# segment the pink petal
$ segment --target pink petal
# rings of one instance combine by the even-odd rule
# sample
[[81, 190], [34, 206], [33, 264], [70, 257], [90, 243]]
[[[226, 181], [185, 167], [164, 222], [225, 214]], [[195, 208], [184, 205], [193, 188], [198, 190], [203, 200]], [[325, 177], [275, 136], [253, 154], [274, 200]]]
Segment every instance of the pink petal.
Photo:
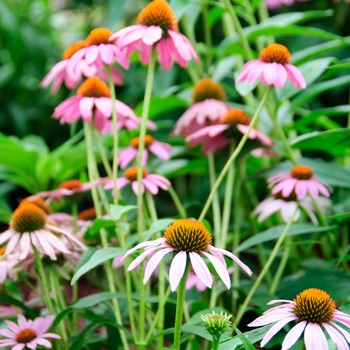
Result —
[[327, 340], [321, 328], [318, 324], [309, 322], [311, 323], [308, 323], [305, 329], [305, 333], [304, 338], [306, 350], [328, 350], [328, 347]]
[[277, 332], [281, 330], [286, 324], [294, 320], [296, 318], [292, 317], [288, 317], [284, 318], [279, 321], [270, 328], [263, 338], [261, 342], [261, 347], [265, 346]]
[[302, 74], [298, 68], [290, 64], [285, 64], [284, 67], [286, 68], [288, 76], [292, 83], [296, 88], [300, 88], [305, 89], [306, 87], [306, 83], [304, 78]]
[[301, 334], [305, 331], [304, 330], [307, 323], [306, 320], [295, 325], [287, 334], [282, 344], [282, 349], [288, 349], [294, 345], [296, 341], [300, 338]]
[[153, 183], [153, 182], [149, 180], [151, 179], [144, 178], [143, 181], [142, 181], [145, 187], [151, 194], [156, 195], [159, 191], [157, 185]]
[[55, 317], [56, 316], [50, 315], [49, 315], [45, 317], [38, 317], [33, 321], [32, 328], [36, 331], [37, 335], [41, 335], [47, 331], [50, 328]]
[[99, 53], [99, 50], [97, 45], [93, 45], [89, 47], [88, 47], [85, 54], [85, 59], [87, 64], [90, 65], [96, 61], [98, 57]]
[[183, 277], [186, 266], [187, 260], [187, 254], [185, 251], [181, 251], [175, 255], [171, 264], [169, 272], [169, 279], [171, 287], [171, 289], [173, 292], [176, 290], [181, 279]]
[[149, 150], [155, 155], [159, 158], [163, 159], [164, 160], [169, 160], [170, 158], [169, 152], [169, 148], [165, 147], [169, 145], [163, 145], [162, 143], [158, 142], [152, 142], [154, 143], [149, 146]]
[[12, 339], [16, 339], [16, 334], [9, 330], [2, 328], [0, 328], [0, 335], [1, 335], [8, 338]]
[[210, 261], [214, 267], [222, 281], [223, 281], [227, 288], [228, 289], [230, 289], [231, 285], [230, 277], [227, 270], [226, 265], [227, 264], [222, 264], [222, 263], [219, 259], [212, 255], [205, 252], [202, 252]]
[[102, 60], [105, 64], [110, 65], [114, 62], [114, 53], [112, 47], [114, 45], [108, 44], [100, 44], [99, 46], [99, 50], [100, 56]]
[[298, 180], [295, 185], [295, 191], [296, 197], [300, 200], [301, 200], [306, 196], [307, 192], [308, 184], [306, 183], [310, 180]]
[[20, 331], [20, 327], [15, 323], [11, 321], [5, 321], [6, 325], [8, 326], [10, 330], [16, 334]]
[[92, 118], [92, 111], [94, 104], [94, 98], [92, 97], [83, 97], [80, 101], [79, 103], [79, 107], [81, 115], [83, 120], [87, 122], [90, 122]]
[[30, 235], [29, 233], [23, 233], [19, 243], [20, 243], [20, 254], [19, 259], [22, 260], [26, 258], [28, 256], [30, 248], [31, 248]]
[[153, 25], [149, 27], [148, 28], [143, 36], [142, 40], [144, 44], [151, 46], [152, 45], [162, 38], [162, 28], [158, 26]]
[[133, 253], [135, 251], [142, 248], [149, 248], [160, 245], [165, 242], [165, 240], [164, 238], [160, 238], [153, 241], [147, 241], [140, 243], [131, 249], [126, 252], [122, 259], [123, 260], [129, 255]]
[[277, 64], [277, 76], [275, 80], [275, 85], [277, 88], [281, 88], [285, 85], [287, 78], [287, 72], [285, 68], [282, 64]]
[[1, 233], [0, 234], [0, 244], [2, 244], [7, 241], [15, 234], [13, 230], [11, 229], [8, 230]]
[[99, 98], [95, 98], [94, 102], [98, 110], [106, 117], [110, 117], [112, 114], [112, 100], [109, 98], [105, 97], [101, 97]]
[[172, 251], [174, 251], [174, 248], [164, 248], [153, 255], [150, 259], [146, 266], [145, 271], [143, 282], [145, 284], [147, 283], [151, 275], [162, 259], [165, 255]]
[[200, 255], [194, 252], [189, 253], [191, 264], [195, 273], [200, 280], [208, 287], [211, 288], [213, 283], [213, 279], [211, 274], [207, 266], [204, 261], [200, 256]]
[[333, 343], [337, 345], [337, 349], [340, 350], [348, 350], [349, 348], [344, 338], [341, 333], [340, 333], [335, 329], [329, 325], [325, 323], [323, 323], [323, 327], [325, 328], [333, 342]]
[[127, 270], [130, 271], [137, 267], [144, 259], [155, 252], [158, 248], [157, 246], [153, 247], [152, 247], [146, 250], [135, 259], [131, 262]]

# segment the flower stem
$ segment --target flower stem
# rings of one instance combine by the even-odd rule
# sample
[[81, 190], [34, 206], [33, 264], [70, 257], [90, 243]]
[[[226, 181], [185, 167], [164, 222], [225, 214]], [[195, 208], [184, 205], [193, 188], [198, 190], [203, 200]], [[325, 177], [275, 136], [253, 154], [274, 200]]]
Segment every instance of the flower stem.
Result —
[[101, 157], [102, 163], [109, 178], [112, 179], [113, 177], [113, 172], [111, 167], [110, 166], [106, 152], [101, 141], [100, 133], [96, 131], [95, 134], [95, 138], [96, 136], [97, 143]]
[[171, 185], [168, 187], [168, 191], [173, 200], [174, 203], [178, 212], [182, 218], [187, 218], [187, 214], [186, 210], [182, 204], [180, 199], [178, 195], [172, 186]]
[[289, 230], [292, 225], [297, 208], [296, 209], [284, 229], [282, 233], [278, 239], [266, 263], [253, 285], [251, 289], [239, 310], [237, 315], [234, 321], [234, 324], [238, 325], [248, 305], [257, 289], [269, 268], [277, 255], [281, 245], [283, 242]]
[[232, 154], [226, 163], [220, 174], [217, 179], [210, 193], [201, 213], [197, 221], [202, 221], [204, 218], [212, 201], [217, 190], [228, 170], [231, 164], [237, 157], [241, 151], [247, 140], [250, 132], [254, 126], [271, 90], [271, 85], [266, 90], [264, 95], [252, 119], [247, 131], [243, 136], [241, 140]]
[[[92, 196], [97, 218], [102, 218], [102, 212], [94, 179], [95, 170], [96, 164], [94, 164], [95, 158], [93, 152], [93, 144], [92, 140], [93, 130], [93, 125], [88, 123], [84, 123], [84, 128], [86, 144], [88, 165], [88, 171], [89, 177], [91, 184], [91, 192]], [[106, 262], [105, 267], [109, 290], [112, 293], [116, 292], [113, 270], [110, 262]], [[119, 304], [118, 299], [114, 298], [113, 297], [112, 302], [114, 315], [117, 323], [121, 325], [123, 324], [122, 319], [120, 312]], [[101, 229], [100, 232], [100, 236], [102, 248], [107, 248], [108, 243], [105, 230]], [[121, 340], [125, 349], [128, 350], [129, 348], [125, 333], [121, 329], [120, 334]]]
[[[219, 196], [217, 192], [216, 192], [213, 198], [213, 215], [215, 239], [216, 242], [219, 242], [221, 233], [221, 222], [220, 217], [221, 219], [220, 205]], [[210, 187], [213, 188], [215, 181], [216, 176], [215, 171], [214, 153], [213, 152], [209, 152], [208, 157], [209, 175]]]
[[203, 25], [204, 35], [206, 47], [206, 69], [208, 75], [212, 62], [212, 40], [210, 28], [209, 17], [208, 8], [208, 4], [205, 2], [203, 2], [202, 7], [203, 21]]
[[[137, 165], [137, 178], [138, 184], [137, 207], [138, 241], [141, 242], [143, 229], [143, 204], [142, 181], [142, 162], [144, 149], [146, 130], [146, 124], [149, 114], [150, 104], [152, 92], [157, 53], [153, 46], [148, 67], [147, 80], [145, 90], [143, 105], [141, 125], [140, 126]], [[139, 324], [139, 349], [144, 349], [143, 342], [145, 332], [145, 287], [143, 283], [143, 276], [144, 268], [142, 263], [140, 266], [140, 291]]]
[[213, 346], [212, 350], [217, 350], [219, 349], [220, 341], [220, 337], [214, 337], [213, 335]]
[[179, 284], [177, 291], [176, 315], [175, 319], [174, 340], [173, 349], [176, 350], [180, 350], [181, 336], [181, 330], [183, 314], [183, 309], [185, 301], [186, 284], [190, 266], [189, 262], [187, 262], [184, 274]]

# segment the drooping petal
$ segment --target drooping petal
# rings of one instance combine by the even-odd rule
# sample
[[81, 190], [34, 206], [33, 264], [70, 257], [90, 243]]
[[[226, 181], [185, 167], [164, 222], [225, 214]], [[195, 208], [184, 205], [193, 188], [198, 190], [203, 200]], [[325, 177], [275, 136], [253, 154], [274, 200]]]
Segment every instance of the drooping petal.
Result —
[[176, 290], [181, 279], [183, 277], [187, 262], [187, 253], [184, 251], [180, 251], [180, 252], [176, 254], [171, 264], [169, 272], [169, 279], [171, 287], [171, 290], [174, 291]]
[[348, 344], [347, 343], [341, 333], [340, 333], [335, 329], [329, 325], [325, 323], [323, 323], [323, 326], [326, 330], [333, 342], [333, 343], [337, 345], [337, 350], [348, 350], [349, 348]]
[[143, 43], [150, 46], [162, 38], [162, 28], [158, 26], [153, 25], [149, 27], [148, 28], [142, 38]]
[[292, 83], [296, 88], [300, 88], [305, 89], [306, 87], [306, 83], [304, 78], [302, 74], [298, 68], [290, 64], [285, 64], [284, 67], [286, 68], [288, 76]]
[[174, 248], [164, 248], [153, 255], [150, 259], [146, 266], [145, 271], [143, 282], [145, 284], [147, 283], [151, 275], [162, 259], [165, 255], [172, 251], [174, 251]]
[[328, 350], [328, 345], [327, 340], [320, 326], [316, 323], [309, 322], [306, 327], [305, 329], [305, 333], [304, 337], [306, 350]]
[[197, 276], [207, 287], [212, 288], [213, 280], [213, 278], [207, 266], [204, 261], [200, 256], [200, 255], [194, 252], [190, 252], [189, 255], [191, 263], [192, 266], [194, 271]]
[[287, 334], [282, 344], [282, 348], [283, 350], [288, 349], [299, 339], [301, 335], [304, 331], [305, 327], [307, 323], [306, 321], [302, 321], [294, 326]]
[[202, 252], [210, 261], [214, 267], [222, 281], [223, 281], [227, 288], [228, 289], [230, 289], [231, 285], [230, 277], [227, 270], [226, 265], [222, 264], [222, 263], [219, 259], [212, 255], [205, 252]]

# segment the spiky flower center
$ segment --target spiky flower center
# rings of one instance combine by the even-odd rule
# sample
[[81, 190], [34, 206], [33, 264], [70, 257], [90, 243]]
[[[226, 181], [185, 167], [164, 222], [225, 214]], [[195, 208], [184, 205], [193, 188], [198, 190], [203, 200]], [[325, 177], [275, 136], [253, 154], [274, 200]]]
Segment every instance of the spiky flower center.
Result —
[[31, 203], [23, 203], [16, 209], [12, 215], [11, 220], [11, 226], [15, 231], [19, 233], [32, 232], [43, 229], [46, 223], [46, 215], [44, 211], [35, 205]]
[[71, 58], [75, 53], [81, 49], [86, 47], [87, 45], [86, 41], [81, 41], [83, 40], [79, 41], [78, 41], [67, 47], [62, 56], [64, 60], [67, 60]]
[[300, 180], [308, 180], [312, 178], [313, 174], [313, 172], [311, 168], [306, 166], [294, 166], [291, 171], [290, 174], [293, 178]]
[[104, 44], [109, 44], [114, 43], [114, 41], [110, 41], [109, 38], [113, 33], [108, 29], [106, 28], [96, 28], [91, 31], [86, 40], [87, 46], [97, 45]]
[[97, 216], [96, 217], [96, 212], [95, 208], [89, 208], [84, 210], [79, 213], [78, 218], [79, 220], [88, 221], [95, 219]]
[[0, 256], [4, 255], [6, 251], [6, 247], [4, 246], [2, 247], [0, 247]]
[[[150, 135], [146, 134], [144, 140], [144, 147], [147, 148], [154, 142], [154, 138]], [[138, 136], [131, 140], [131, 146], [136, 149], [138, 149], [140, 141], [140, 137]]]
[[87, 97], [110, 97], [110, 92], [109, 88], [105, 82], [104, 82], [100, 79], [96, 77], [91, 77], [87, 79], [80, 85], [80, 86], [77, 91], [77, 95]]
[[202, 251], [207, 250], [209, 245], [212, 243], [212, 239], [210, 233], [202, 222], [197, 221], [190, 219], [180, 219], [174, 221], [166, 230], [164, 233], [164, 237], [168, 245], [174, 248], [179, 251], [194, 252], [198, 252]]
[[143, 9], [142, 9], [137, 18], [138, 23], [142, 25], [149, 26], [159, 26], [165, 31], [169, 29], [175, 31], [178, 27], [178, 23], [174, 13], [169, 5], [166, 1], [162, 0], [154, 0]]
[[291, 61], [291, 56], [289, 51], [284, 45], [278, 44], [270, 44], [261, 51], [259, 57], [260, 60], [267, 63], [274, 63], [287, 64]]
[[[130, 181], [137, 181], [137, 175], [138, 169], [137, 167], [133, 167], [128, 169], [124, 172], [125, 179], [126, 178]], [[142, 168], [142, 178], [145, 178], [147, 176], [148, 172], [147, 173], [146, 169]]]
[[218, 122], [221, 124], [228, 124], [232, 126], [234, 126], [238, 124], [249, 125], [250, 123], [250, 119], [246, 113], [242, 110], [237, 108], [232, 108], [224, 115], [220, 118]]
[[220, 314], [218, 314], [213, 311], [212, 314], [205, 314], [201, 315], [201, 318], [207, 331], [214, 337], [219, 337], [223, 334], [229, 331], [231, 326], [231, 322], [230, 320], [232, 316], [226, 313], [220, 312]]
[[326, 323], [330, 322], [333, 318], [334, 313], [336, 309], [336, 306], [333, 300], [328, 293], [322, 290], [314, 288], [304, 290], [304, 291], [297, 295], [294, 300], [295, 304], [293, 311], [296, 316], [302, 321], [314, 322], [319, 324]]
[[209, 78], [203, 78], [195, 85], [192, 93], [192, 97], [195, 103], [203, 101], [207, 99], [214, 99], [219, 100], [224, 102], [228, 99], [227, 98], [226, 94], [223, 88], [217, 83], [213, 81]]
[[41, 209], [47, 214], [49, 214], [52, 212], [51, 209], [46, 203], [43, 199], [39, 198], [35, 199], [26, 198], [22, 200], [21, 204], [26, 203], [31, 203], [35, 205]]
[[81, 188], [83, 184], [80, 180], [74, 179], [72, 180], [68, 180], [61, 183], [58, 187], [60, 189], [65, 189], [72, 190]]
[[29, 343], [37, 337], [35, 330], [30, 328], [26, 328], [19, 331], [16, 335], [16, 340], [18, 343], [25, 344]]

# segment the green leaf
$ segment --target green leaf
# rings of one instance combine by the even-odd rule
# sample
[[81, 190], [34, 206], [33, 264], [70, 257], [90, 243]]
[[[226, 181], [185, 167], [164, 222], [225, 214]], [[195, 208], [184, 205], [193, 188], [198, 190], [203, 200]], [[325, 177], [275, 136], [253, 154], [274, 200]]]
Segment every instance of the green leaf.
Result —
[[242, 343], [245, 349], [246, 350], [256, 350], [256, 349], [253, 345], [244, 335], [233, 323], [232, 325]]
[[[322, 58], [311, 61], [304, 64], [298, 67], [306, 81], [306, 85], [309, 86], [322, 74], [329, 65], [333, 59], [332, 57], [325, 57], [327, 58]], [[288, 79], [285, 85], [282, 89], [275, 89], [276, 95], [278, 100], [281, 101], [288, 99], [301, 91], [300, 89], [295, 88]]]
[[85, 235], [86, 239], [91, 238], [99, 234], [100, 230], [103, 228], [112, 228], [116, 226], [116, 222], [113, 220], [109, 220], [97, 218], [97, 219], [94, 220], [92, 224], [87, 231]]
[[137, 206], [131, 205], [121, 206], [123, 205], [110, 205], [111, 214], [112, 216], [115, 220], [119, 220], [123, 214], [131, 210], [136, 209], [137, 209]]
[[345, 219], [350, 218], [350, 212], [346, 213], [345, 213], [334, 215], [324, 217], [328, 220], [337, 220], [341, 221]]
[[98, 293], [84, 297], [78, 300], [77, 302], [70, 306], [71, 308], [76, 309], [90, 308], [94, 306], [99, 303], [110, 300], [115, 298], [118, 299], [123, 299], [127, 298], [125, 293], [113, 292], [101, 292], [103, 293]]
[[[250, 342], [254, 344], [260, 341], [271, 327], [273, 326], [271, 325], [266, 325], [266, 326], [258, 328], [248, 332], [245, 332], [244, 335]], [[219, 346], [219, 350], [234, 350], [238, 348], [238, 346], [242, 346], [242, 342], [238, 335], [228, 340], [222, 342]]]
[[350, 75], [344, 76], [329, 80], [322, 82], [316, 83], [312, 85], [305, 90], [301, 92], [292, 100], [291, 105], [291, 110], [294, 110], [301, 105], [313, 99], [320, 94], [344, 84], [348, 84], [350, 81]]
[[[245, 250], [249, 248], [265, 242], [278, 239], [281, 235], [286, 225], [279, 225], [266, 230], [247, 239], [235, 249], [234, 253], [238, 253]], [[288, 236], [292, 236], [305, 234], [309, 233], [330, 231], [336, 228], [336, 226], [324, 227], [318, 227], [311, 224], [305, 223], [300, 224], [293, 224], [287, 234]]]
[[160, 219], [152, 223], [150, 228], [142, 233], [142, 239], [145, 240], [149, 240], [151, 236], [160, 231], [164, 231], [174, 220], [175, 219], [171, 219], [163, 218], [165, 219]]
[[320, 132], [316, 131], [308, 134], [302, 135], [294, 139], [291, 144], [293, 148], [297, 148], [303, 150], [322, 151], [330, 154], [335, 157], [345, 155], [349, 155], [350, 139], [350, 129], [338, 129], [336, 130], [329, 130]]
[[71, 285], [72, 285], [84, 274], [100, 264], [115, 257], [123, 255], [126, 253], [126, 249], [122, 248], [115, 248], [109, 247], [111, 248], [106, 248], [100, 249], [93, 254], [87, 262], [76, 271], [71, 281]]
[[0, 293], [0, 298], [1, 302], [8, 305], [12, 305], [21, 308], [26, 314], [26, 315], [32, 319], [33, 319], [38, 316], [37, 315], [36, 312], [35, 312], [29, 308], [22, 302], [6, 294], [2, 293]]

